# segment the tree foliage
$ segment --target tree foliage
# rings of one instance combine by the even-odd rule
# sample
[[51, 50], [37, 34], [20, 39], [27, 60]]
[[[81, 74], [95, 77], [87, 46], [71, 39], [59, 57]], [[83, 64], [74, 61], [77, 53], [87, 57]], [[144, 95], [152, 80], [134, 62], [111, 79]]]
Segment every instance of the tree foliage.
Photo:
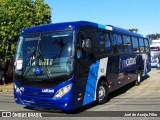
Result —
[[15, 47], [18, 40], [18, 37], [20, 33], [23, 29], [28, 27], [42, 24], [46, 24], [51, 22], [51, 9], [49, 5], [44, 2], [44, 0], [0, 0], [0, 44], [0, 57], [4, 59], [5, 57], [9, 58], [13, 55], [15, 51]]
[[151, 34], [147, 35], [148, 38], [152, 40], [160, 39], [160, 34], [156, 33], [157, 34]]
[[129, 29], [129, 31], [134, 32], [138, 33], [136, 32], [140, 31], [136, 28], [131, 28], [133, 29]]

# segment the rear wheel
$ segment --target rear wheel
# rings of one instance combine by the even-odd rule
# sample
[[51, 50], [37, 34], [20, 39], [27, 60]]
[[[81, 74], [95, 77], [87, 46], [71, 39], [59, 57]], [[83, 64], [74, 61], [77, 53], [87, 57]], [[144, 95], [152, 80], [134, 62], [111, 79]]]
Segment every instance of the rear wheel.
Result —
[[135, 84], [136, 86], [140, 85], [141, 81], [141, 70], [138, 70], [137, 73], [137, 78]]
[[102, 80], [102, 81], [99, 82], [97, 87], [96, 96], [96, 100], [98, 104], [102, 104], [106, 102], [108, 97], [108, 87], [106, 82]]

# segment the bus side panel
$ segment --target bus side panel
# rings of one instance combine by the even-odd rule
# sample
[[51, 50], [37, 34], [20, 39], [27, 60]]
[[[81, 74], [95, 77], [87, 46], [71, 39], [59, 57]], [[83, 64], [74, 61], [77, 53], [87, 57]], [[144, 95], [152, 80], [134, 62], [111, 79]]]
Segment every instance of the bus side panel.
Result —
[[89, 71], [87, 82], [85, 90], [84, 98], [83, 103], [83, 105], [85, 105], [89, 103], [94, 101], [96, 94], [95, 96], [96, 91], [95, 93], [96, 89], [96, 86], [98, 85], [96, 85], [98, 77], [98, 75], [99, 71], [98, 73], [100, 66], [99, 68], [100, 62], [99, 60], [97, 61], [90, 66]]
[[[98, 60], [89, 66], [88, 72], [84, 72], [81, 68], [81, 76], [79, 77], [77, 77], [76, 84], [76, 88], [77, 88], [75, 93], [76, 93], [75, 101], [76, 103], [77, 109], [80, 106], [82, 106], [92, 102], [96, 100], [96, 90], [98, 82], [98, 80], [99, 80], [101, 76], [106, 76], [106, 73], [108, 61], [108, 57]], [[83, 98], [82, 100], [82, 98], [80, 94], [82, 94]], [[86, 75], [87, 73], [88, 75], [88, 76]]]
[[104, 58], [103, 58], [97, 61], [90, 66], [88, 79], [87, 82], [85, 93], [83, 104], [84, 105], [85, 105], [96, 100], [96, 91], [97, 85], [99, 81], [102, 76], [106, 76], [106, 72], [108, 64], [108, 57]]
[[113, 57], [109, 57], [108, 60], [108, 65], [106, 75], [109, 85], [109, 92], [110, 92], [118, 88], [119, 87], [118, 84], [119, 80], [122, 80], [120, 79], [119, 78], [119, 56], [111, 56]]
[[137, 68], [136, 61], [137, 58], [136, 55], [117, 55], [119, 56], [115, 56], [109, 57], [108, 63], [107, 74], [106, 74], [108, 82], [109, 82], [109, 92], [113, 91], [133, 81], [136, 79], [136, 72]]
[[87, 84], [87, 80], [89, 73], [89, 69], [90, 63], [89, 65], [88, 61], [81, 59], [77, 59], [76, 62], [76, 66], [75, 79], [76, 77], [75, 82], [75, 89], [74, 96], [75, 108], [79, 108], [79, 107], [83, 106], [83, 102], [85, 93], [85, 89]]
[[126, 82], [127, 80], [127, 84], [135, 80], [136, 80], [136, 76], [137, 66], [137, 60], [139, 62], [143, 61], [137, 58], [139, 57], [133, 54], [128, 54], [130, 55], [126, 55], [125, 62], [126, 66], [125, 73], [126, 71], [128, 78], [127, 76]]
[[147, 64], [148, 72], [152, 71], [151, 70], [151, 54], [150, 53], [146, 53], [148, 54], [148, 59]]
[[147, 54], [142, 54], [143, 63], [144, 65], [143, 69], [143, 73], [142, 76], [148, 75], [146, 74], [151, 70], [151, 66], [150, 62], [151, 63], [150, 56], [149, 52], [148, 54], [146, 53]]
[[120, 72], [119, 75], [119, 79], [121, 79], [119, 87], [121, 87], [131, 82], [135, 79], [136, 69], [136, 59], [134, 55], [120, 55], [119, 62], [120, 65], [118, 66], [120, 66], [119, 69], [120, 69], [119, 72]]

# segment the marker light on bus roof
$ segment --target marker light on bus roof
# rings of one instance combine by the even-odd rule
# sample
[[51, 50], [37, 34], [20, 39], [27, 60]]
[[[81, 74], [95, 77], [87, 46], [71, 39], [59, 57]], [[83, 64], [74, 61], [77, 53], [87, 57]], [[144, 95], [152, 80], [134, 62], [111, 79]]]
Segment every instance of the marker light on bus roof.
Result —
[[108, 30], [112, 31], [114, 29], [110, 26], [106, 26], [106, 30]]

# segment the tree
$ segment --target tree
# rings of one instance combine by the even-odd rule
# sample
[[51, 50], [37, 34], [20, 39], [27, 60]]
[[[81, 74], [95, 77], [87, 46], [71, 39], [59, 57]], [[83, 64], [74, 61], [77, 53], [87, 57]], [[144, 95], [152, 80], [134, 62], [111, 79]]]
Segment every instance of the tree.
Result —
[[8, 69], [10, 59], [14, 54], [16, 48], [17, 40], [18, 42], [18, 37], [20, 33], [23, 29], [28, 27], [42, 24], [46, 24], [51, 22], [51, 9], [49, 5], [45, 3], [44, 4], [44, 0], [0, 0], [0, 59], [3, 61], [5, 61], [5, 71], [9, 70]]
[[[23, 29], [28, 27], [42, 24], [46, 24], [51, 22], [51, 9], [49, 5], [45, 3], [44, 4], [44, 0], [0, 0], [0, 42], [1, 40], [0, 49], [1, 56], [4, 60], [5, 57], [9, 58], [14, 54], [15, 50], [16, 47], [15, 47], [18, 40], [18, 37], [20, 33]], [[6, 54], [7, 52], [7, 56]]]
[[131, 28], [133, 29], [129, 29], [129, 31], [134, 32], [138, 33], [136, 32], [140, 31], [136, 28]]
[[147, 36], [148, 38], [153, 40], [160, 39], [160, 34], [156, 33], [157, 34], [148, 34]]

